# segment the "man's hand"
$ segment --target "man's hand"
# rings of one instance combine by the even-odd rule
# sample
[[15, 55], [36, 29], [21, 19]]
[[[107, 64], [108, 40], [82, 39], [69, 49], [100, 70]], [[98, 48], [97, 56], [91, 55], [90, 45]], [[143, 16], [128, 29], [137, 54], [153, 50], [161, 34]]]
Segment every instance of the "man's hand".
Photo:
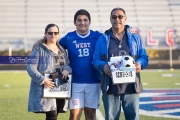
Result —
[[112, 73], [111, 72], [108, 64], [107, 63], [104, 67], [104, 72], [111, 77], [112, 77]]
[[138, 62], [135, 63], [136, 68], [136, 72], [139, 73], [141, 70], [141, 64]]

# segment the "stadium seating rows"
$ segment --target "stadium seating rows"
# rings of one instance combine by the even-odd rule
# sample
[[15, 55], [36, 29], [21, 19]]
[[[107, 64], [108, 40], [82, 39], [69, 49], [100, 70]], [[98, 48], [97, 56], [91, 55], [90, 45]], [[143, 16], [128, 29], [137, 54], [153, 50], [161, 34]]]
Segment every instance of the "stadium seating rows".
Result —
[[180, 36], [180, 0], [153, 0], [149, 1], [141, 0], [76, 0], [43, 0], [43, 2], [40, 0], [0, 0], [0, 41], [4, 45], [0, 44], [0, 49], [6, 49], [10, 44], [18, 42], [18, 45], [13, 46], [13, 49], [23, 48], [23, 39], [28, 45], [30, 49], [32, 45], [37, 39], [44, 37], [43, 31], [46, 25], [50, 23], [56, 23], [60, 28], [60, 35], [63, 36], [69, 31], [75, 29], [73, 22], [73, 18], [76, 11], [80, 9], [85, 9], [89, 11], [92, 19], [91, 28], [103, 32], [111, 26], [109, 19], [110, 15], [110, 11], [115, 7], [120, 7], [124, 8], [126, 12], [128, 17], [127, 22], [131, 26], [140, 30], [140, 34], [142, 38], [146, 38], [146, 32], [147, 28], [153, 28], [153, 37], [163, 37], [166, 28], [175, 28], [177, 31], [176, 37], [179, 38]]

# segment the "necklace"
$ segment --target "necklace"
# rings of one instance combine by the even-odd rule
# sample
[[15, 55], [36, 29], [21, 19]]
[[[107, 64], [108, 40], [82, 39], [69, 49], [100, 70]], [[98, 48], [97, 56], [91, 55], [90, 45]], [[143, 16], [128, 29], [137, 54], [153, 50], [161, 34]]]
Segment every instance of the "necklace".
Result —
[[117, 47], [121, 48], [122, 47], [121, 42], [122, 44], [122, 38], [119, 43], [119, 46]]
[[[123, 39], [124, 33], [124, 31], [120, 40], [118, 38], [120, 37], [116, 37], [116, 40], [119, 45], [117, 46], [120, 48], [123, 46], [121, 44]], [[115, 36], [116, 36], [116, 35], [115, 34]]]
[[123, 36], [121, 40], [116, 39], [118, 38], [115, 39], [118, 44], [119, 44], [118, 47], [118, 48], [122, 48], [122, 44]]

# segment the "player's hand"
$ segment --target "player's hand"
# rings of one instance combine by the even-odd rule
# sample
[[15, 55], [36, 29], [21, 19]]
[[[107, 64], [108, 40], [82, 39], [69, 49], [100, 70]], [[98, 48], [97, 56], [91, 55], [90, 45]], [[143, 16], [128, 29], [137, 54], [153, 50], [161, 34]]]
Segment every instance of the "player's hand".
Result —
[[136, 72], [139, 73], [141, 70], [141, 64], [138, 62], [135, 63], [136, 68]]
[[69, 71], [65, 70], [63, 70], [62, 74], [62, 76], [63, 74], [62, 79], [66, 79], [69, 74]]
[[51, 81], [53, 80], [49, 78], [45, 78], [44, 81], [44, 86], [50, 88], [54, 87], [55, 86], [53, 81]]
[[104, 72], [111, 77], [112, 77], [112, 73], [111, 72], [108, 64], [107, 63], [104, 67]]

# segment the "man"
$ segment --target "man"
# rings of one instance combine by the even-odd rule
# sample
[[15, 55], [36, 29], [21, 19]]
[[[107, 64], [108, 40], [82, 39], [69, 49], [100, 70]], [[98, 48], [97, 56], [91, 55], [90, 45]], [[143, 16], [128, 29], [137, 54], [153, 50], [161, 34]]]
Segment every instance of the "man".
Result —
[[[139, 35], [130, 33], [129, 30], [129, 26], [125, 25], [127, 18], [125, 11], [121, 8], [114, 8], [111, 12], [110, 16], [110, 20], [113, 27], [108, 30], [106, 30], [104, 34], [99, 37], [97, 42], [96, 45], [93, 57], [93, 61], [92, 63], [95, 69], [97, 69], [102, 76], [101, 79], [101, 87], [103, 94], [102, 98], [104, 106], [105, 112], [105, 119], [108, 120], [119, 120], [121, 110], [121, 106], [123, 108], [125, 117], [126, 120], [139, 120], [139, 94], [137, 93], [141, 92], [141, 90], [139, 85], [140, 79], [140, 73], [141, 69], [144, 69], [148, 64], [148, 57], [146, 53], [146, 51], [142, 43], [142, 41]], [[119, 56], [119, 55], [122, 51], [131, 56], [135, 59], [136, 63], [135, 62], [136, 70], [136, 83], [113, 85], [112, 80], [112, 75], [109, 67], [108, 62], [112, 56]]]
[[93, 53], [95, 48], [95, 44], [98, 38], [98, 37], [102, 34], [97, 31], [93, 31], [89, 29], [89, 27], [91, 23], [91, 19], [90, 15], [87, 10], [81, 9], [75, 13], [74, 18], [74, 25], [76, 26], [76, 30], [67, 34], [67, 35], [60, 39], [59, 44], [64, 48], [68, 50], [69, 59], [72, 70], [73, 75], [72, 82], [73, 82], [72, 87], [72, 98], [71, 98], [69, 103], [70, 113], [70, 120], [80, 120], [81, 115], [83, 110], [84, 110], [85, 118], [87, 120], [96, 120], [96, 111], [99, 107], [100, 89], [100, 80], [96, 77], [94, 68], [92, 66], [92, 61]]

